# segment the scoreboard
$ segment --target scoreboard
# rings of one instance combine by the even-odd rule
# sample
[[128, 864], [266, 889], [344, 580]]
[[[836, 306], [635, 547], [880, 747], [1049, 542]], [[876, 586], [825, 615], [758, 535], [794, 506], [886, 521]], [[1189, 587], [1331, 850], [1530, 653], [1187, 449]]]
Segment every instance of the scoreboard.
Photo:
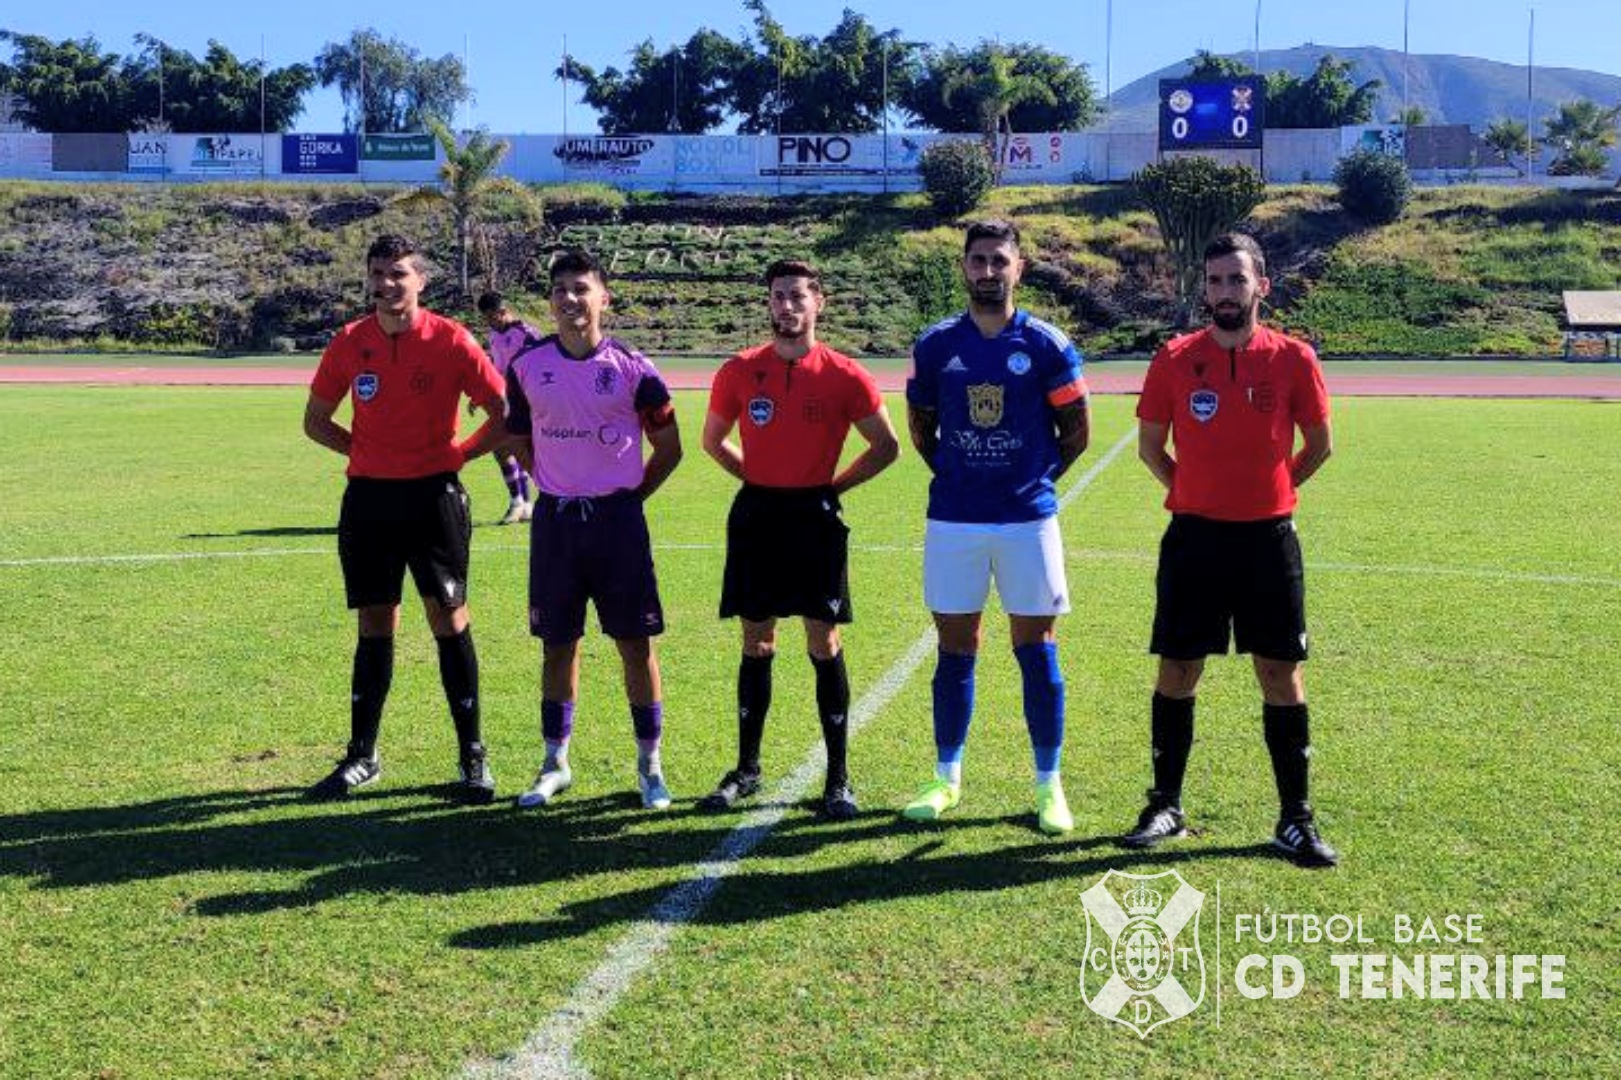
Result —
[[1159, 82], [1159, 150], [1240, 149], [1262, 149], [1264, 99], [1264, 80], [1260, 75], [1210, 81], [1193, 81], [1182, 79], [1164, 79]]

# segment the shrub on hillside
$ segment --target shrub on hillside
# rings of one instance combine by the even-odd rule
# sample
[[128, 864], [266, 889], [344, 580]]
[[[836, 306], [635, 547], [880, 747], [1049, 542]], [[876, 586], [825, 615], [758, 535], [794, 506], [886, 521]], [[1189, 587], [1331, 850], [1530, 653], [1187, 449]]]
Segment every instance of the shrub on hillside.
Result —
[[975, 141], [955, 140], [933, 144], [924, 151], [920, 159], [920, 170], [925, 191], [936, 211], [944, 216], [955, 217], [974, 209], [994, 185], [995, 177], [991, 162], [982, 143]]
[[1368, 224], [1388, 224], [1400, 218], [1410, 198], [1412, 185], [1407, 168], [1399, 158], [1369, 150], [1359, 150], [1341, 159], [1335, 168], [1334, 179], [1338, 187], [1338, 199], [1343, 208], [1354, 217]]

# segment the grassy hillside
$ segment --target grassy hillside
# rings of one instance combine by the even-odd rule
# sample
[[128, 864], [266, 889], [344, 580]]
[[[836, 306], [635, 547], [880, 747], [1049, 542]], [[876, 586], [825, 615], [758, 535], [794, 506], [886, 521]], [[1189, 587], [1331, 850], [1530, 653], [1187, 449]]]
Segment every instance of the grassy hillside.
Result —
[[[333, 327], [360, 312], [362, 251], [376, 232], [398, 230], [421, 236], [447, 270], [455, 261], [448, 218], [410, 214], [390, 204], [388, 190], [313, 185], [137, 186], [0, 183], [0, 338], [8, 347], [315, 348]], [[478, 255], [479, 289], [492, 279], [530, 314], [545, 319], [543, 269], [548, 252], [563, 244], [589, 246], [609, 265], [616, 288], [615, 330], [652, 352], [724, 353], [763, 334], [761, 271], [773, 257], [807, 255], [824, 267], [830, 289], [827, 339], [866, 355], [902, 355], [918, 329], [962, 304], [956, 266], [961, 225], [937, 218], [919, 195], [761, 199], [630, 195], [599, 187], [546, 188], [547, 220], [539, 230], [523, 227], [516, 205], [502, 209]], [[1361, 230], [1341, 212], [1327, 187], [1275, 187], [1252, 223], [1273, 257], [1275, 318], [1333, 353], [1540, 355], [1558, 351], [1561, 289], [1621, 287], [1621, 194], [1462, 187], [1422, 190], [1401, 223]], [[1040, 187], [997, 190], [983, 210], [1014, 218], [1025, 230], [1032, 262], [1024, 299], [1034, 310], [1068, 328], [1090, 353], [1143, 352], [1164, 339], [1172, 309], [1170, 272], [1153, 221], [1121, 187]], [[427, 300], [439, 310], [470, 315], [449, 274], [439, 274]]]

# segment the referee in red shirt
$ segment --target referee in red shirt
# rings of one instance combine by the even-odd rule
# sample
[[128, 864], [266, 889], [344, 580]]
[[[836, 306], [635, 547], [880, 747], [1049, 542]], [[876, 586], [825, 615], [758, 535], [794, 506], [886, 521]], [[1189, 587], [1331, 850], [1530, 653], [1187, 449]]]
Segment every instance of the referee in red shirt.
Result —
[[[840, 495], [877, 475], [899, 457], [899, 443], [873, 377], [859, 363], [816, 340], [817, 319], [825, 303], [819, 271], [799, 260], [774, 262], [765, 272], [773, 340], [732, 357], [716, 375], [702, 437], [703, 449], [742, 484], [729, 513], [721, 617], [741, 617], [742, 653], [738, 678], [738, 764], [700, 804], [704, 810], [725, 811], [761, 785], [760, 747], [771, 694], [777, 618], [797, 615], [803, 619], [828, 763], [820, 813], [837, 821], [853, 818], [858, 811], [847, 770], [849, 683], [837, 625], [852, 621], [847, 575], [848, 530], [841, 517]], [[852, 425], [869, 446], [842, 471], [835, 474], [846, 437]], [[741, 424], [741, 448], [727, 438]]]
[[1259, 306], [1270, 289], [1263, 252], [1251, 236], [1231, 232], [1215, 238], [1204, 252], [1204, 297], [1213, 325], [1167, 343], [1151, 361], [1139, 402], [1139, 456], [1168, 491], [1166, 506], [1173, 516], [1161, 544], [1151, 651], [1160, 657], [1151, 721], [1154, 785], [1135, 829], [1121, 839], [1126, 847], [1146, 848], [1187, 833], [1180, 797], [1194, 730], [1195, 692], [1208, 654], [1226, 654], [1231, 636], [1238, 652], [1251, 654], [1263, 701], [1263, 724], [1281, 805], [1273, 845], [1303, 867], [1333, 866], [1339, 856], [1318, 834], [1308, 796], [1309, 732], [1301, 665], [1307, 657], [1303, 562], [1292, 514], [1299, 489], [1332, 453], [1329, 403], [1317, 357], [1309, 345], [1258, 324]]
[[[417, 247], [401, 236], [383, 235], [367, 251], [367, 272], [374, 313], [343, 327], [324, 352], [312, 382], [303, 427], [310, 439], [348, 458], [348, 481], [340, 513], [338, 541], [348, 606], [358, 611], [358, 637], [352, 674], [351, 737], [343, 760], [309, 792], [315, 798], [343, 798], [381, 775], [376, 748], [383, 708], [390, 686], [404, 572], [409, 567], [437, 644], [442, 681], [460, 746], [460, 797], [475, 804], [492, 802], [495, 790], [480, 733], [477, 660], [466, 606], [471, 525], [469, 499], [457, 476], [460, 467], [504, 436], [504, 381], [482, 349], [462, 325], [420, 308], [419, 297], [427, 282], [426, 265]], [[464, 394], [483, 408], [490, 419], [466, 442], [456, 442], [460, 400]], [[348, 430], [333, 419], [343, 396], [351, 397], [354, 418]]]

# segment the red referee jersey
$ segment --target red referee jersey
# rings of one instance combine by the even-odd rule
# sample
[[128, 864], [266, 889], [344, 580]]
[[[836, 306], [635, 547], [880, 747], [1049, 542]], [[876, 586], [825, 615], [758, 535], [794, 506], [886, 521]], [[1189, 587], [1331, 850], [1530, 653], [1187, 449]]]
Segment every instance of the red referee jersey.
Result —
[[1298, 499], [1290, 473], [1296, 429], [1318, 426], [1329, 418], [1329, 402], [1320, 366], [1311, 346], [1262, 325], [1242, 348], [1230, 350], [1218, 345], [1208, 328], [1170, 341], [1154, 356], [1147, 373], [1136, 413], [1141, 420], [1170, 425], [1176, 465], [1173, 482], [1165, 504], [1170, 511], [1229, 521], [1261, 520], [1292, 513]]
[[396, 336], [383, 332], [375, 313], [345, 325], [325, 350], [310, 386], [313, 396], [336, 403], [349, 393], [353, 403], [352, 440], [347, 476], [405, 480], [458, 470], [463, 462], [456, 446], [461, 398], [464, 394], [497, 416], [504, 407], [504, 381], [470, 333], [460, 323], [424, 310], [418, 312], [410, 328]]
[[819, 343], [805, 357], [791, 363], [782, 359], [770, 343], [740, 353], [723, 365], [712, 383], [709, 410], [727, 421], [739, 423], [745, 481], [760, 486], [787, 488], [827, 486], [833, 480], [845, 439], [852, 424], [875, 414], [883, 404], [874, 378], [857, 361]]

